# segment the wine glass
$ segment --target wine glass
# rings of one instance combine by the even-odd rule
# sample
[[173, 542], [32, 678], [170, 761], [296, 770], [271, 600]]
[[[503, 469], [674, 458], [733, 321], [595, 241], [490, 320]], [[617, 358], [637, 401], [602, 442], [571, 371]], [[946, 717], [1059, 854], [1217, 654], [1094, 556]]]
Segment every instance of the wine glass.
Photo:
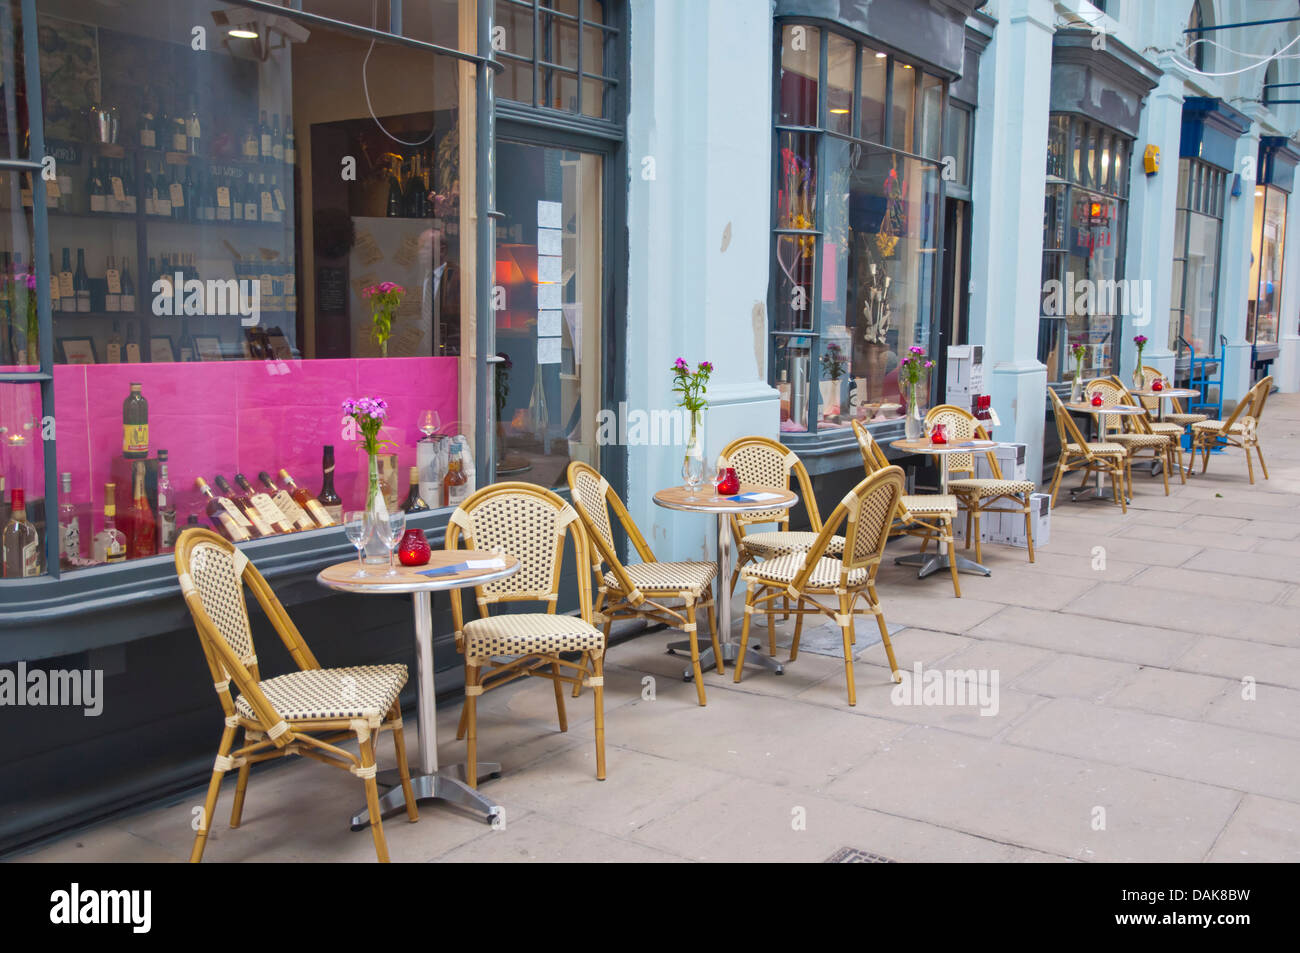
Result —
[[344, 515], [344, 528], [346, 536], [358, 552], [358, 558], [359, 570], [354, 574], [354, 578], [365, 577], [365, 573], [362, 552], [372, 537], [374, 529], [365, 510], [347, 511]]
[[701, 480], [703, 484], [714, 486], [716, 496], [716, 487], [719, 477], [719, 471], [716, 463], [711, 461], [703, 460], [701, 467]]
[[683, 476], [688, 490], [688, 498], [695, 499], [695, 491], [701, 481], [703, 473], [703, 460], [701, 456], [697, 456], [687, 453], [684, 458], [682, 469]]
[[384, 543], [389, 552], [389, 568], [385, 575], [389, 576], [398, 575], [393, 565], [393, 550], [404, 534], [406, 521], [406, 513], [400, 510], [396, 510], [387, 514], [386, 518], [378, 520], [376, 528], [379, 540]]
[[425, 410], [420, 413], [418, 422], [419, 428], [426, 437], [430, 437], [441, 430], [441, 420], [438, 411], [434, 410]]

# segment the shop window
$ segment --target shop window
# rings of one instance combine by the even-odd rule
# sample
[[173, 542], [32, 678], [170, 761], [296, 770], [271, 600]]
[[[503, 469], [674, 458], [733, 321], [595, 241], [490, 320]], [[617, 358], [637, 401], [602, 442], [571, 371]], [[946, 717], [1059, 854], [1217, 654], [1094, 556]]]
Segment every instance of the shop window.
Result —
[[1222, 227], [1222, 204], [1227, 185], [1226, 172], [1195, 159], [1181, 158], [1180, 162], [1176, 212], [1175, 249], [1172, 274], [1169, 349], [1178, 356], [1180, 373], [1186, 373], [1189, 348], [1201, 357], [1216, 351], [1218, 261]]
[[1277, 345], [1279, 338], [1279, 310], [1282, 287], [1282, 255], [1285, 244], [1286, 217], [1288, 193], [1272, 185], [1256, 185], [1255, 192], [1254, 228], [1252, 243], [1252, 259], [1248, 294], [1246, 339], [1257, 348]]
[[[780, 26], [783, 47], [779, 88], [771, 313], [771, 380], [780, 393], [781, 432], [790, 436], [843, 431], [854, 417], [868, 423], [896, 420], [904, 413], [898, 370], [908, 347], [928, 341], [934, 308], [942, 139], [947, 84], [941, 79], [866, 46], [854, 46], [835, 34], [817, 38], [818, 46], [793, 51], [792, 40], [815, 35], [815, 28], [795, 23]], [[836, 104], [849, 101], [855, 68], [859, 87], [855, 122], [846, 124]], [[825, 97], [826, 127], [806, 132], [786, 128], [816, 124], [816, 105]], [[828, 76], [817, 73], [823, 49]], [[845, 132], [856, 124], [858, 137]], [[919, 147], [927, 158], [911, 155]]]
[[972, 144], [973, 111], [967, 107], [950, 102], [947, 110], [944, 130], [943, 153], [946, 161], [950, 156], [953, 162], [952, 178], [948, 185], [966, 189], [970, 189], [970, 160]]
[[[273, 25], [256, 9], [187, 2], [93, 5], [37, 0], [43, 136], [59, 172], [47, 207], [48, 273], [53, 357], [52, 420], [57, 422], [57, 484], [83, 519], [79, 553], [69, 555], [64, 570], [104, 563], [94, 546], [111, 503], [131, 560], [159, 553], [162, 524], [223, 526], [203, 488], [231, 498], [245, 536], [267, 535], [244, 499], [307, 490], [338, 512], [362, 505], [367, 481], [366, 458], [339, 408], [346, 397], [381, 396], [390, 406], [381, 468], [389, 503], [396, 508], [407, 494], [410, 469], [416, 468], [419, 497], [439, 507], [446, 436], [461, 434], [468, 450], [475, 438], [474, 371], [461, 350], [475, 335], [474, 283], [461, 280], [461, 264], [474, 256], [473, 193], [461, 186], [460, 169], [473, 163], [474, 146], [461, 138], [461, 109], [473, 89], [461, 89], [461, 61], [426, 49], [331, 30], [313, 21], [281, 17]], [[6, 271], [31, 270], [31, 231], [20, 227], [27, 192], [7, 172], [0, 195], [11, 225], [2, 242]], [[22, 281], [3, 297], [5, 365], [30, 362]], [[373, 319], [366, 289], [387, 281], [406, 288], [386, 336]], [[44, 465], [29, 440], [22, 455], [6, 445], [0, 476], [29, 484]], [[6, 386], [0, 420], [8, 440], [33, 419]], [[5, 116], [3, 155], [23, 154], [21, 123]], [[6, 47], [6, 75], [22, 76], [21, 57]], [[285, 527], [301, 529], [315, 525], [288, 512]], [[200, 26], [207, 43], [193, 43]]]
[[1111, 374], [1117, 367], [1124, 314], [1139, 302], [1131, 300], [1123, 274], [1130, 143], [1120, 132], [1076, 117], [1057, 114], [1049, 118], [1047, 167], [1048, 177], [1044, 206], [1044, 244], [1038, 357], [1047, 366], [1049, 382], [1067, 381], [1073, 372], [1072, 348], [1081, 344], [1088, 348], [1082, 367], [1085, 378]]
[[495, 81], [496, 98], [598, 119], [613, 119], [613, 91], [618, 81], [611, 68], [617, 60], [613, 49], [619, 30], [607, 21], [606, 4], [597, 0], [494, 0], [494, 50], [505, 70]]

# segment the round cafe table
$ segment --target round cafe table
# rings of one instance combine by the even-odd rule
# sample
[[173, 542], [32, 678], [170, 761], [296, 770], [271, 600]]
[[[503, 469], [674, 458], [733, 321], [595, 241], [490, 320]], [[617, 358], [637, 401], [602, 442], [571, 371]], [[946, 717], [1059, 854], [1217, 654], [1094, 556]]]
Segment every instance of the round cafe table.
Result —
[[[742, 648], [730, 638], [731, 597], [730, 585], [733, 540], [730, 523], [730, 516], [772, 510], [786, 510], [798, 503], [798, 496], [790, 490], [782, 488], [741, 485], [740, 494], [753, 493], [774, 494], [775, 498], [753, 501], [742, 501], [717, 495], [715, 487], [711, 484], [698, 487], [693, 492], [683, 485], [658, 490], [653, 497], [654, 504], [664, 508], [680, 511], [715, 514], [717, 518], [717, 556], [716, 603], [719, 640], [724, 662], [735, 662]], [[758, 665], [782, 675], [784, 667], [774, 658], [751, 650], [749, 665]], [[705, 669], [716, 661], [711, 645], [700, 653], [700, 668]], [[669, 644], [670, 651], [689, 651], [690, 642], [683, 641]], [[684, 680], [693, 680], [693, 670], [688, 666], [683, 673]]]
[[1165, 410], [1165, 401], [1173, 399], [1196, 398], [1201, 397], [1201, 392], [1195, 389], [1166, 387], [1159, 391], [1149, 389], [1130, 390], [1131, 395], [1140, 398], [1157, 400], [1157, 420], [1162, 421]]
[[[465, 764], [439, 769], [437, 760], [436, 701], [433, 661], [431, 593], [475, 586], [511, 576], [520, 570], [521, 563], [513, 556], [470, 550], [434, 550], [427, 566], [406, 568], [395, 562], [395, 575], [386, 575], [386, 566], [366, 566], [364, 575], [358, 578], [359, 560], [353, 559], [326, 568], [317, 575], [318, 584], [337, 591], [371, 595], [412, 594], [418, 697], [417, 743], [418, 755], [410, 781], [417, 801], [440, 799], [479, 813], [489, 824], [499, 805], [465, 783]], [[381, 816], [405, 809], [405, 800], [396, 769], [379, 773], [376, 781], [390, 789], [379, 798]], [[427, 577], [423, 572], [464, 563], [468, 560], [498, 560], [504, 560], [504, 567], [470, 569]], [[363, 807], [350, 819], [353, 831], [369, 827], [369, 812]], [[479, 761], [478, 768], [481, 779], [500, 775], [500, 764]]]
[[[1071, 402], [1064, 405], [1066, 409], [1074, 413], [1085, 413], [1093, 415], [1093, 442], [1104, 442], [1101, 430], [1103, 416], [1134, 416], [1147, 413], [1144, 407], [1124, 404], [1120, 405], [1105, 405], [1095, 406], [1088, 402]], [[1109, 502], [1109, 498], [1102, 495], [1101, 482], [1099, 475], [1093, 485], [1082, 485], [1070, 491], [1072, 501], [1091, 499], [1098, 499]], [[1125, 503], [1131, 502], [1131, 498], [1125, 495]], [[1089, 474], [1085, 473], [1085, 482]]]
[[[890, 442], [891, 447], [907, 453], [924, 454], [938, 457], [938, 467], [940, 474], [940, 495], [948, 495], [948, 467], [946, 456], [956, 454], [971, 454], [991, 450], [1000, 445], [994, 440], [967, 440], [934, 445], [927, 437], [914, 440], [901, 439]], [[947, 553], [941, 551], [942, 547], [936, 547], [936, 553], [913, 553], [895, 558], [895, 565], [919, 566], [918, 578], [923, 578], [935, 572], [949, 569], [951, 565]], [[956, 555], [956, 566], [959, 572], [970, 572], [990, 576], [992, 571], [985, 566], [961, 555]]]

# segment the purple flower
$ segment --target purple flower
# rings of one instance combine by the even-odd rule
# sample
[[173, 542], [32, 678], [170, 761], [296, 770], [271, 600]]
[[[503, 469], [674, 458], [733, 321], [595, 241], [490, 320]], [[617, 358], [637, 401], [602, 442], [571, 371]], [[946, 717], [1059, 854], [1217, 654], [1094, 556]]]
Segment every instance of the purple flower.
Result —
[[353, 399], [347, 399], [343, 401], [342, 406], [343, 413], [350, 416], [356, 414], [356, 401]]
[[683, 358], [679, 357], [675, 362], [673, 366], [673, 370], [687, 370], [688, 366]]
[[1135, 344], [1140, 347], [1141, 347], [1147, 343], [1148, 339], [1145, 335], [1138, 335], [1133, 338]]
[[931, 369], [934, 365], [933, 361], [928, 360], [922, 365], [926, 369]]
[[917, 355], [924, 355], [924, 349], [918, 346], [909, 346], [909, 353]]
[[706, 372], [711, 373], [713, 369], [712, 363], [708, 361], [704, 361], [699, 364], [699, 370]]
[[912, 363], [912, 358], [904, 358], [900, 361], [900, 365], [908, 365]]

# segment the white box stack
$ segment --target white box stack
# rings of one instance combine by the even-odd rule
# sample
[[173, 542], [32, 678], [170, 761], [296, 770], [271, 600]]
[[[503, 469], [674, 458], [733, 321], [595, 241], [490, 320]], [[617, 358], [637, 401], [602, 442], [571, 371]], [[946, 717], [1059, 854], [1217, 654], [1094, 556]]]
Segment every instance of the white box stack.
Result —
[[984, 349], [982, 345], [951, 345], [947, 350], [946, 402], [957, 406], [974, 410], [973, 400], [984, 392]]
[[[983, 516], [982, 530], [986, 533], [985, 541], [1003, 543], [1022, 548], [1027, 548], [1025, 533], [1025, 522], [1022, 512], [986, 512]], [[1036, 493], [1031, 495], [1031, 520], [1035, 549], [1047, 546], [1050, 541], [1050, 494]]]
[[[1021, 443], [1003, 442], [988, 450], [996, 457], [1003, 479], [1014, 480], [1026, 480], [1027, 444]], [[989, 479], [994, 477], [985, 451], [976, 451], [974, 455], [977, 478]]]

